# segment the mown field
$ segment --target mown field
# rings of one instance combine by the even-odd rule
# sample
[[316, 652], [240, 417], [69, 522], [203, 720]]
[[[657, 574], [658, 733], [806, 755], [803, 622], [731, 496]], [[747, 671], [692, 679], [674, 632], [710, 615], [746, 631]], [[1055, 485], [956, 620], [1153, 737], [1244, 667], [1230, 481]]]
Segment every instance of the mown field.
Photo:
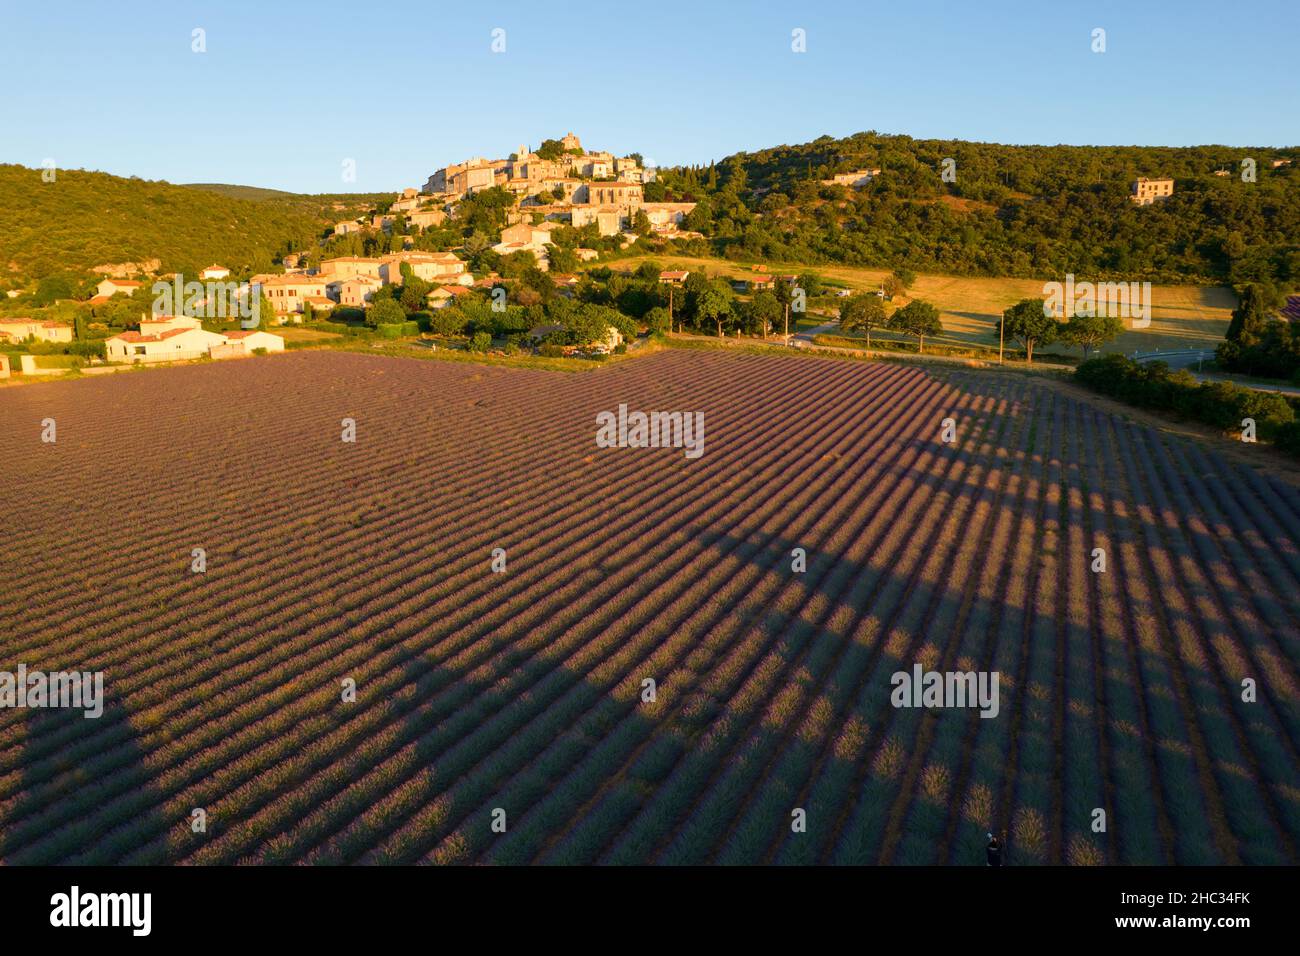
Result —
[[[924, 299], [938, 307], [945, 333], [932, 341], [955, 346], [983, 345], [996, 349], [1001, 312], [1023, 298], [1042, 298], [1044, 280], [1064, 281], [1063, 275], [1033, 279], [919, 275], [907, 296]], [[1103, 350], [1122, 352], [1191, 349], [1213, 350], [1222, 341], [1237, 302], [1230, 288], [1187, 285], [1153, 285], [1151, 325], [1144, 329], [1129, 328]], [[833, 265], [811, 266], [771, 262], [762, 264], [768, 273], [791, 274], [809, 271], [855, 290], [875, 291], [890, 270]], [[701, 269], [711, 274], [738, 278], [753, 274], [752, 267], [718, 258], [696, 258], [666, 255], [630, 257], [607, 264], [616, 269], [634, 268], [645, 258], [652, 258], [666, 268]], [[912, 338], [877, 329], [871, 337], [913, 342]], [[1078, 355], [1082, 352], [1058, 343], [1048, 348]]]
[[[322, 351], [32, 386], [0, 392], [0, 668], [103, 670], [108, 704], [98, 721], [58, 710], [0, 710], [0, 860], [6, 863], [982, 863], [985, 830], [1009, 831], [1008, 863], [1296, 863], [1299, 832], [1300, 496], [1293, 487], [1191, 442], [1126, 421], [1020, 375], [708, 351], [669, 350], [596, 371], [570, 375]], [[999, 671], [1000, 713], [891, 707], [890, 675], [920, 661], [929, 669]], [[633, 409], [704, 412], [706, 450], [596, 448], [595, 415], [625, 402]], [[192, 548], [207, 550], [207, 573], [190, 573]], [[57, 444], [40, 443], [43, 418], [57, 420]], [[955, 444], [938, 440], [943, 418], [957, 420]], [[340, 441], [342, 418], [356, 419], [356, 443]], [[807, 572], [791, 571], [792, 549], [806, 549]], [[1106, 573], [1091, 572], [1093, 548], [1106, 549]], [[792, 809], [806, 810], [807, 832], [792, 832]], [[494, 548], [506, 549], [506, 573], [491, 572]], [[193, 809], [206, 810], [207, 832], [191, 831]], [[643, 679], [657, 681], [655, 702], [642, 701]], [[343, 680], [356, 681], [356, 702], [342, 700]]]

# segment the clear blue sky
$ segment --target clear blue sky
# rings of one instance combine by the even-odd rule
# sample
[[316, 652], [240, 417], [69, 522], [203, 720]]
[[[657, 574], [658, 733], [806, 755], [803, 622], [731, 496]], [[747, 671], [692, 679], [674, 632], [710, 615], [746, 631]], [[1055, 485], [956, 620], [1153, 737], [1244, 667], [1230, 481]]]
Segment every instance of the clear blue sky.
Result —
[[[498, 156], [572, 129], [591, 147], [641, 154], [663, 165], [707, 162], [737, 151], [865, 130], [1014, 143], [1282, 146], [1300, 143], [1300, 0], [1128, 0], [1121, 2], [1062, 0], [837, 0], [619, 3], [417, 2], [78, 0], [56, 4], [5, 0], [0, 25], [0, 162], [92, 169], [175, 182], [229, 182], [306, 192], [385, 191], [422, 183], [434, 167], [475, 155]], [[807, 53], [791, 52], [791, 30], [806, 30]], [[207, 53], [190, 51], [195, 27], [206, 30]], [[1106, 53], [1091, 52], [1091, 32], [1106, 29]], [[505, 29], [505, 53], [491, 53], [491, 30]], [[357, 182], [342, 182], [342, 161], [356, 160]]]

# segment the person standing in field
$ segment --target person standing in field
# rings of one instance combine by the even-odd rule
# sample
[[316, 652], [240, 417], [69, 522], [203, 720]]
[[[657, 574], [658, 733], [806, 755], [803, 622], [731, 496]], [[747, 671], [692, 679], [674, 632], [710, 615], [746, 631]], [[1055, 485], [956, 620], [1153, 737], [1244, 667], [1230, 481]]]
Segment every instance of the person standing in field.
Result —
[[997, 867], [1002, 866], [1003, 842], [991, 832], [987, 834], [989, 842], [986, 848], [986, 858], [988, 866]]

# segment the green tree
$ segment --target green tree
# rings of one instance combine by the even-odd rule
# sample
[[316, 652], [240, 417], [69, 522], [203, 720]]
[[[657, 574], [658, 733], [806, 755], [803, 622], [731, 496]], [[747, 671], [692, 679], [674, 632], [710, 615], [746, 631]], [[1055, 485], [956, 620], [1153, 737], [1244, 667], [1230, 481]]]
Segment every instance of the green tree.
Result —
[[788, 340], [789, 334], [789, 317], [792, 304], [795, 298], [795, 286], [782, 277], [778, 277], [773, 284], [773, 294], [783, 311], [783, 334]]
[[873, 328], [879, 328], [886, 325], [886, 311], [882, 299], [873, 293], [857, 293], [845, 300], [840, 309], [840, 326], [845, 331], [852, 332], [861, 331], [866, 333], [866, 347], [870, 348], [870, 336]]
[[254, 316], [257, 328], [264, 328], [276, 325], [278, 320], [273, 301], [264, 293], [260, 295]]
[[553, 244], [547, 244], [545, 248], [548, 256], [550, 271], [554, 273], [566, 274], [575, 272], [579, 265], [579, 260], [574, 249]]
[[1274, 286], [1266, 283], [1253, 282], [1244, 285], [1240, 291], [1238, 307], [1233, 310], [1225, 339], [1244, 347], [1256, 344], [1261, 338], [1282, 302], [1282, 297]]
[[1003, 312], [1003, 327], [1005, 335], [1022, 343], [1026, 350], [1027, 362], [1032, 363], [1034, 347], [1047, 344], [1054, 342], [1060, 333], [1061, 325], [1054, 316], [1046, 311], [1044, 299], [1027, 297]]
[[385, 324], [400, 324], [406, 322], [406, 314], [401, 305], [390, 297], [385, 299], [377, 296], [365, 313], [365, 324], [373, 329]]
[[638, 267], [635, 273], [636, 278], [646, 281], [657, 283], [662, 269], [660, 263], [651, 259], [642, 262]]
[[1124, 330], [1123, 322], [1118, 317], [1095, 315], [1076, 315], [1059, 328], [1059, 336], [1062, 341], [1082, 348], [1084, 361], [1088, 361], [1091, 351], [1118, 337]]
[[441, 309], [434, 310], [430, 318], [430, 328], [435, 334], [447, 336], [457, 336], [464, 335], [470, 320], [468, 315], [457, 305], [451, 305]]
[[696, 205], [684, 218], [683, 224], [686, 229], [707, 234], [712, 231], [713, 223], [713, 211], [712, 204], [706, 199], [700, 199]]
[[404, 277], [399, 298], [400, 306], [409, 313], [421, 312], [427, 308], [427, 296], [433, 288], [433, 284], [412, 274]]
[[707, 288], [700, 290], [694, 297], [693, 310], [697, 324], [713, 323], [716, 327], [718, 337], [723, 337], [723, 324], [731, 315], [731, 303], [728, 297], [714, 285], [710, 284]]
[[69, 280], [61, 276], [47, 276], [39, 281], [33, 300], [34, 304], [38, 306], [45, 306], [53, 304], [56, 300], [69, 299], [73, 297], [73, 290]]
[[942, 334], [942, 329], [938, 309], [924, 300], [916, 299], [895, 312], [888, 321], [887, 325], [891, 329], [918, 337], [920, 354], [924, 354], [924, 337]]
[[556, 161], [560, 159], [564, 156], [564, 147], [561, 140], [548, 138], [543, 140], [541, 144], [534, 152], [541, 159], [551, 161]]
[[670, 317], [667, 309], [663, 307], [654, 307], [644, 315], [643, 320], [651, 333], [663, 333], [671, 331], [670, 324]]
[[782, 318], [782, 307], [776, 296], [772, 292], [764, 290], [755, 294], [748, 304], [749, 318], [752, 330], [758, 330], [765, 340], [768, 334]]
[[798, 286], [804, 290], [806, 296], [811, 297], [822, 295], [825, 290], [825, 288], [820, 276], [811, 272], [807, 272], [800, 275], [798, 279]]

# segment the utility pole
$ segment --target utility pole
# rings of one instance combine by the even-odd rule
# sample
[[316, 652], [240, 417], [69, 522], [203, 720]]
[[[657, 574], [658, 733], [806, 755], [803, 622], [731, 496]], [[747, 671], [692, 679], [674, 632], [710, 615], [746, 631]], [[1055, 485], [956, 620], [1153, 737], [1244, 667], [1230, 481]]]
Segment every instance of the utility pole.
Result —
[[669, 332], [673, 332], [673, 287], [670, 282], [669, 287], [670, 294], [669, 311], [670, 322], [669, 323]]
[[1003, 365], [1003, 347], [1004, 339], [1005, 317], [1004, 313], [1000, 321], [999, 348], [999, 365]]

